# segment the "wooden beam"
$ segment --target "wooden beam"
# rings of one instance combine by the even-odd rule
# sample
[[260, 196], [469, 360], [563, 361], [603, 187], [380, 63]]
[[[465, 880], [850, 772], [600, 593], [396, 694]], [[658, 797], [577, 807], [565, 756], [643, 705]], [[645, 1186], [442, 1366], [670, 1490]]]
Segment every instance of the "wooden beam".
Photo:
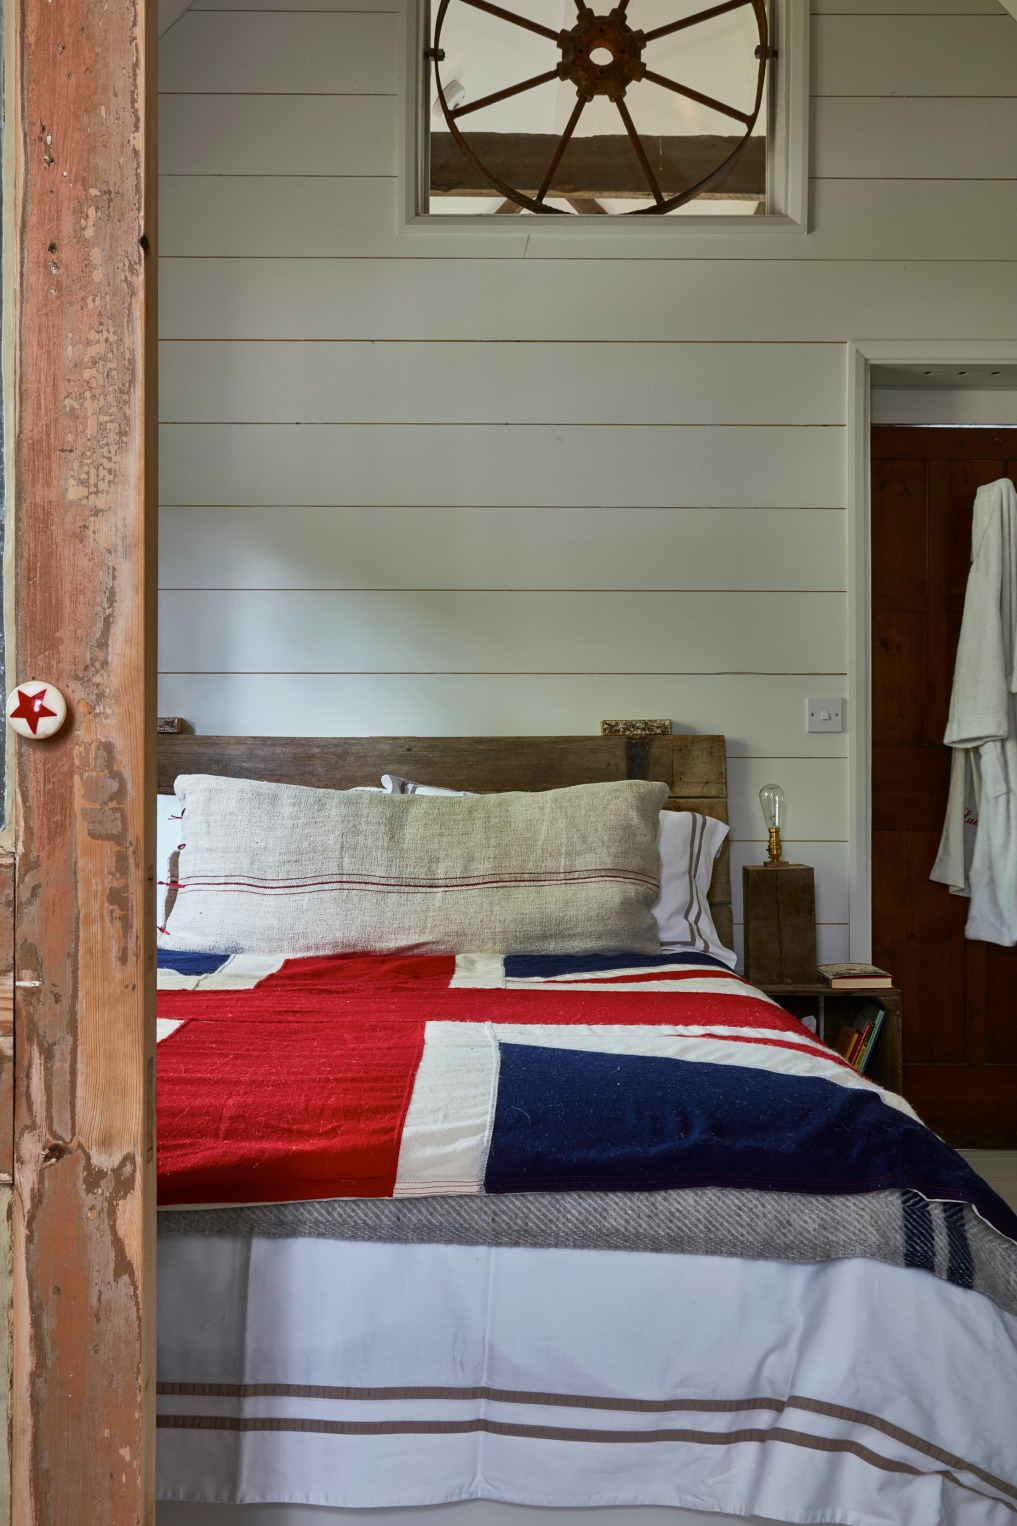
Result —
[[12, 855], [4, 853], [0, 857], [0, 1316], [3, 1320], [4, 1337], [0, 1342], [0, 1523], [10, 1526], [11, 1486], [12, 1379], [10, 1330], [12, 1251], [14, 1138], [14, 1028], [15, 862]]
[[[649, 199], [646, 178], [626, 134], [573, 137], [556, 171], [548, 195], [560, 198]], [[470, 132], [463, 135], [478, 159], [502, 180], [532, 198], [542, 182], [560, 139], [554, 134], [511, 134]], [[703, 178], [730, 154], [740, 141], [739, 136], [693, 136], [643, 137], [641, 141], [663, 194], [670, 197]], [[492, 196], [493, 188], [464, 156], [450, 133], [433, 131], [430, 140], [431, 196]], [[756, 199], [766, 194], [765, 139], [753, 136], [724, 179], [710, 188], [710, 197]]]
[[15, 890], [15, 861], [12, 855], [3, 852], [0, 856], [0, 1187], [7, 1188], [13, 1186], [14, 1156], [14, 1020]]
[[8, 117], [16, 168], [14, 219], [16, 279], [13, 475], [17, 675], [22, 680], [42, 674], [64, 692], [70, 712], [63, 731], [47, 742], [18, 739], [13, 1342], [13, 1515], [19, 1526], [149, 1526], [154, 1518], [154, 1133], [154, 822], [154, 545], [154, 371], [155, 7], [144, 0], [13, 1], [8, 62], [14, 97]]

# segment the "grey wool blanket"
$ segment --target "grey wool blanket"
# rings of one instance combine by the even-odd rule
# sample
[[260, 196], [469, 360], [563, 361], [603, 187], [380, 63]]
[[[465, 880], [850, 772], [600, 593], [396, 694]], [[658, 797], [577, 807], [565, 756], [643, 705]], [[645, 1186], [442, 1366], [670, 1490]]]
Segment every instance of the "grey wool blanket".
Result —
[[914, 1191], [888, 1190], [837, 1197], [710, 1187], [652, 1192], [571, 1192], [386, 1199], [340, 1199], [220, 1208], [163, 1210], [158, 1215], [159, 1234], [282, 1238], [317, 1237], [347, 1241], [607, 1250], [687, 1254], [796, 1262], [814, 1262], [863, 1256], [892, 1265], [915, 1268], [988, 1296], [1006, 1312], [1017, 1313], [1017, 1246], [989, 1226], [966, 1204], [928, 1200]]

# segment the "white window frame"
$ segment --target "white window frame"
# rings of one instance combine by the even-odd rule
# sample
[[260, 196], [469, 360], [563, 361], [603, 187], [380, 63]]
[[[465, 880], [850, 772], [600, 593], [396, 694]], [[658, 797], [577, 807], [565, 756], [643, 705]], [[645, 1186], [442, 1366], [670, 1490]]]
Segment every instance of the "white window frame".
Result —
[[[674, 240], [674, 254], [681, 254], [683, 242], [691, 238], [711, 240], [807, 233], [809, 225], [809, 5], [802, 0], [770, 0], [771, 45], [777, 50], [777, 65], [770, 74], [767, 210], [765, 214], [683, 217], [646, 214], [615, 216], [526, 217], [523, 231], [529, 240], [563, 236], [602, 247], [605, 239], [624, 238], [636, 247], [626, 251], [636, 255], [640, 243], [652, 238], [654, 257], [660, 257], [661, 239]], [[427, 149], [431, 101], [425, 99], [423, 59], [428, 39], [428, 0], [404, 0], [406, 14], [400, 161], [400, 233], [412, 237], [456, 233], [466, 240], [477, 235], [518, 238], [522, 230], [517, 219], [486, 214], [448, 215], [420, 211], [427, 201]]]

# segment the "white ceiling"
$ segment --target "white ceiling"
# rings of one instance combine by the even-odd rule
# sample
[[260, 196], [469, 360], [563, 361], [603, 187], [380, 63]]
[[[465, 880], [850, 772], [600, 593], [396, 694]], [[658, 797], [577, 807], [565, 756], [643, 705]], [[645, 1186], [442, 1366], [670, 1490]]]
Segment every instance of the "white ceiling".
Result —
[[915, 363], [907, 365], [873, 365], [872, 370], [872, 386], [878, 388], [977, 390], [1017, 390], [1017, 365], [995, 364], [949, 364], [927, 365]]

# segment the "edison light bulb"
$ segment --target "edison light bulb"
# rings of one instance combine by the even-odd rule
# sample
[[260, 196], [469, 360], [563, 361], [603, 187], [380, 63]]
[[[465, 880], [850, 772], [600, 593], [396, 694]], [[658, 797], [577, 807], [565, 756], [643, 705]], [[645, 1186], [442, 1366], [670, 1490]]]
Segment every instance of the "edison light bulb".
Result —
[[770, 864], [777, 864], [781, 862], [781, 830], [784, 819], [784, 792], [779, 785], [771, 783], [763, 786], [759, 793], [759, 798], [764, 820], [769, 836], [768, 851]]

